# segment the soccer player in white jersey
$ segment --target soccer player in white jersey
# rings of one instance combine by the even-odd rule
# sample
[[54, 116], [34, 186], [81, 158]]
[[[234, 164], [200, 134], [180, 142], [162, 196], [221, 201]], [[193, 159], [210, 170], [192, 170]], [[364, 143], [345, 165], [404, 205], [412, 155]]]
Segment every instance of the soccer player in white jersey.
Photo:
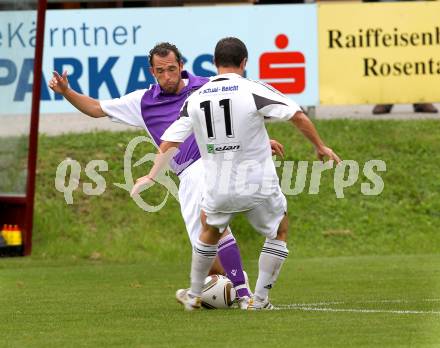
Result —
[[[147, 89], [137, 90], [119, 98], [100, 101], [77, 92], [69, 87], [67, 72], [60, 75], [56, 71], [48, 86], [54, 91], [61, 94], [75, 107], [86, 115], [97, 118], [108, 116], [112, 119], [145, 129], [155, 145], [159, 147], [163, 133], [178, 117], [183, 104], [189, 95], [200, 88], [210, 80], [206, 77], [194, 76], [183, 69], [182, 55], [175, 45], [163, 41], [152, 48], [149, 55], [150, 70], [158, 82]], [[180, 147], [180, 152], [172, 159], [171, 168], [179, 177], [179, 199], [183, 216], [191, 244], [195, 243], [201, 230], [200, 213], [200, 205], [201, 189], [203, 185], [203, 168], [201, 164], [199, 149], [192, 135]], [[218, 245], [218, 258], [211, 268], [211, 273], [215, 274], [224, 272], [233, 283], [236, 290], [239, 304], [251, 295], [246, 283], [246, 276], [242, 268], [240, 252], [234, 236], [230, 233], [230, 229], [226, 229]], [[274, 140], [270, 140], [273, 152], [279, 155], [283, 155], [283, 146]]]
[[187, 290], [181, 289], [176, 294], [177, 299], [188, 310], [199, 309], [203, 282], [216, 255], [220, 232], [227, 226], [236, 213], [243, 212], [256, 230], [266, 237], [259, 259], [259, 272], [253, 299], [248, 304], [247, 309], [272, 309], [268, 295], [277, 278], [283, 263], [288, 254], [287, 243], [288, 225], [286, 200], [280, 189], [269, 145], [269, 138], [263, 122], [268, 118], [292, 122], [316, 148], [318, 156], [321, 160], [326, 157], [339, 163], [340, 159], [331, 149], [325, 146], [311, 122], [296, 103], [267, 85], [242, 78], [247, 60], [247, 49], [243, 42], [236, 38], [225, 38], [218, 42], [215, 49], [214, 61], [219, 73], [189, 97], [182, 108], [179, 119], [170, 126], [161, 137], [163, 141], [153, 167], [148, 175], [139, 179], [131, 192], [136, 193], [145, 185], [152, 185], [156, 176], [177, 147], [193, 132], [200, 150], [202, 160], [205, 170], [205, 186], [203, 194], [201, 218], [202, 222], [202, 231], [194, 247], [191, 268], [191, 288]]

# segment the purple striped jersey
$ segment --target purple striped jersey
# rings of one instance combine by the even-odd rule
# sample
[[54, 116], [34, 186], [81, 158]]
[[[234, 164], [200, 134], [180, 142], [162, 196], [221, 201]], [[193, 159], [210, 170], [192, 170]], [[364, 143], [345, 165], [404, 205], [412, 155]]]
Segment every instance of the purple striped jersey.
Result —
[[[111, 119], [134, 126], [141, 127], [145, 129], [158, 148], [161, 142], [161, 137], [167, 128], [178, 118], [180, 110], [185, 101], [191, 93], [198, 89], [210, 80], [208, 78], [195, 76], [183, 70], [182, 77], [186, 85], [178, 94], [165, 94], [158, 84], [153, 85], [150, 89], [144, 89], [132, 92], [120, 98], [108, 100], [100, 101], [101, 108]], [[185, 142], [179, 147], [179, 151], [174, 157], [170, 164], [172, 170], [177, 174], [179, 174], [192, 163], [200, 158], [200, 153], [193, 134], [185, 140]]]

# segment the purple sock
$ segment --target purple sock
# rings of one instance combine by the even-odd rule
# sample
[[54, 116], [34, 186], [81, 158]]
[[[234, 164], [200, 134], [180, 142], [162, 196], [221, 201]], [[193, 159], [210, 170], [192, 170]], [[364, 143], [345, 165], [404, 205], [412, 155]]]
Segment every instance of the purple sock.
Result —
[[217, 253], [221, 263], [225, 271], [227, 276], [232, 282], [237, 292], [237, 297], [251, 296], [245, 283], [245, 278], [243, 272], [243, 270], [239, 248], [233, 235], [230, 234], [220, 240], [218, 246]]

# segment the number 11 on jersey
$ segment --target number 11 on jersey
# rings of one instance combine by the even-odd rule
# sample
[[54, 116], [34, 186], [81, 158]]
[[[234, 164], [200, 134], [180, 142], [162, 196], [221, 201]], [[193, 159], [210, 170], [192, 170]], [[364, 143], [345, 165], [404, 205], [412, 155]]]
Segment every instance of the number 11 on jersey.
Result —
[[[231, 99], [223, 99], [219, 101], [219, 105], [223, 110], [225, 124], [226, 136], [229, 138], [233, 138], [234, 134], [232, 121], [231, 114]], [[212, 107], [212, 102], [209, 100], [205, 101], [200, 103], [200, 109], [204, 111], [208, 137], [210, 139], [214, 139], [216, 138], [215, 134], [215, 130], [213, 122]]]

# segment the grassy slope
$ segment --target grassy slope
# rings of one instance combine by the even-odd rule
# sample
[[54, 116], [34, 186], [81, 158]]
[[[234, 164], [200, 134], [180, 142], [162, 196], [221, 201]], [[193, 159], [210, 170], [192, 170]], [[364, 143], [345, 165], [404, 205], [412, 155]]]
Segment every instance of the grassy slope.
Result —
[[[381, 173], [386, 187], [380, 196], [363, 196], [360, 192], [361, 182], [369, 182], [360, 178], [356, 184], [345, 190], [345, 199], [337, 199], [333, 190], [333, 172], [324, 172], [320, 194], [308, 195], [308, 183], [303, 194], [288, 197], [292, 235], [288, 244], [296, 256], [317, 256], [436, 253], [440, 250], [440, 235], [437, 230], [440, 223], [440, 172], [437, 167], [440, 160], [440, 133], [434, 130], [439, 126], [437, 121], [400, 122], [396, 121], [337, 121], [316, 121], [318, 128], [324, 139], [345, 159], [356, 159], [361, 165], [371, 159], [383, 159], [387, 164], [387, 173]], [[110, 260], [132, 260], [151, 259], [172, 260], [189, 254], [189, 246], [177, 202], [171, 197], [164, 208], [157, 213], [145, 213], [129, 198], [128, 193], [114, 186], [113, 183], [123, 183], [123, 157], [127, 143], [136, 135], [144, 135], [140, 132], [110, 133], [99, 133], [40, 138], [34, 237], [34, 257], [84, 258], [97, 251], [102, 258]], [[92, 159], [105, 159], [109, 164], [109, 171], [102, 174], [107, 182], [107, 190], [102, 196], [85, 196], [80, 189], [74, 192], [74, 205], [69, 206], [64, 202], [63, 195], [53, 187], [57, 165], [67, 156], [80, 162], [83, 168], [81, 184], [90, 181], [84, 174], [85, 165]], [[315, 160], [313, 151], [298, 133], [284, 123], [269, 126], [271, 136], [285, 144], [288, 160]], [[256, 258], [262, 239], [255, 234], [243, 218], [237, 217], [232, 224], [246, 258]], [[149, 202], [161, 202], [166, 190], [154, 186], [144, 197]], [[146, 169], [135, 168], [133, 177], [146, 173]], [[134, 157], [138, 159], [144, 154], [138, 147]]]
[[0, 192], [7, 193], [21, 194], [25, 193], [26, 184], [28, 147], [28, 137], [24, 136], [19, 137], [0, 137]]
[[[440, 256], [378, 256], [290, 259], [285, 264], [277, 286], [272, 290], [273, 302], [278, 305], [305, 304], [320, 311], [294, 309], [271, 312], [250, 313], [237, 310], [219, 311], [204, 310], [198, 313], [185, 313], [173, 298], [174, 291], [187, 283], [188, 260], [180, 263], [144, 262], [125, 264], [106, 262], [77, 261], [15, 260], [8, 260], [0, 264], [0, 309], [1, 334], [0, 347], [178, 347], [324, 347], [438, 347], [440, 343], [440, 272]], [[246, 265], [252, 280], [256, 278], [256, 262], [247, 260]], [[328, 301], [344, 302], [335, 304], [315, 304]], [[401, 311], [417, 311], [423, 313], [401, 313]]]
[[[332, 174], [325, 172], [320, 195], [304, 194], [288, 197], [292, 230], [289, 246], [291, 254], [271, 295], [276, 305], [305, 304], [313, 311], [298, 308], [267, 313], [245, 313], [238, 311], [205, 311], [191, 314], [183, 312], [172, 298], [176, 289], [188, 284], [189, 247], [176, 200], [169, 198], [166, 208], [156, 213], [146, 213], [139, 209], [126, 193], [112, 184], [124, 182], [122, 166], [125, 146], [137, 133], [100, 133], [41, 138], [40, 143], [33, 254], [32, 258], [0, 260], [0, 346], [15, 347], [82, 346], [179, 347], [232, 346], [241, 347], [438, 347], [440, 343], [439, 307], [440, 275], [440, 236], [437, 229], [440, 221], [440, 175], [437, 171], [440, 154], [440, 135], [435, 121], [397, 122], [328, 121], [316, 123], [326, 141], [346, 159], [355, 159], [362, 163], [370, 159], [384, 159], [389, 170], [383, 175], [385, 190], [380, 197], [360, 196], [360, 182], [345, 191], [346, 199], [336, 199], [332, 187]], [[109, 164], [109, 172], [103, 174], [107, 182], [107, 191], [101, 196], [91, 197], [75, 191], [73, 206], [66, 205], [62, 194], [54, 189], [56, 166], [67, 157], [78, 160], [83, 168], [92, 159], [105, 159]], [[256, 258], [262, 243], [242, 218], [236, 218], [233, 225], [243, 253], [245, 266], [254, 284], [257, 271]], [[300, 136], [283, 125], [271, 125], [271, 135], [286, 144], [289, 160], [314, 160], [313, 153]], [[145, 199], [157, 203], [165, 196], [164, 189], [153, 187]], [[134, 178], [146, 171], [135, 169]], [[406, 310], [420, 313], [391, 313]], [[142, 156], [141, 151], [136, 151], [136, 160]], [[84, 175], [81, 184], [90, 181]], [[93, 255], [94, 261], [82, 260]]]

